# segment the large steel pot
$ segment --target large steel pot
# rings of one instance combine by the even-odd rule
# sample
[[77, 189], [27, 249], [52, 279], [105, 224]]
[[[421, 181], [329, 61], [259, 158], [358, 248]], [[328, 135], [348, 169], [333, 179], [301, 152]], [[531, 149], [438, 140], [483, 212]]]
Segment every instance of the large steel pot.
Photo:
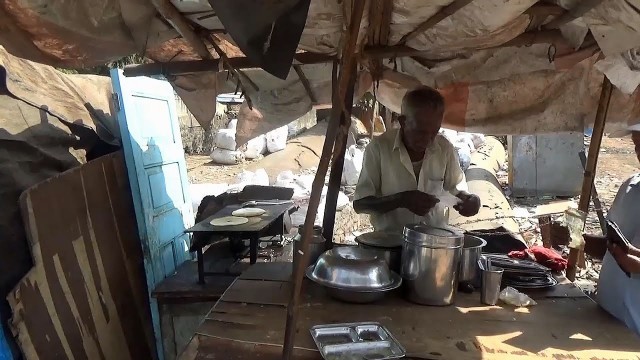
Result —
[[400, 273], [401, 265], [401, 255], [403, 243], [403, 234], [397, 233], [375, 231], [373, 232], [365, 233], [358, 236], [355, 239], [359, 247], [375, 252], [377, 254], [386, 261], [390, 269], [396, 273]]
[[482, 253], [482, 248], [487, 244], [485, 240], [476, 236], [465, 234], [461, 260], [460, 264], [459, 281], [462, 282], [471, 283], [475, 280], [478, 273], [478, 261]]
[[402, 253], [401, 272], [407, 297], [411, 301], [421, 304], [438, 306], [449, 305], [454, 302], [458, 283], [458, 276], [462, 254], [463, 236], [462, 232], [448, 228], [438, 228], [420, 224], [409, 225], [404, 228], [404, 241]]

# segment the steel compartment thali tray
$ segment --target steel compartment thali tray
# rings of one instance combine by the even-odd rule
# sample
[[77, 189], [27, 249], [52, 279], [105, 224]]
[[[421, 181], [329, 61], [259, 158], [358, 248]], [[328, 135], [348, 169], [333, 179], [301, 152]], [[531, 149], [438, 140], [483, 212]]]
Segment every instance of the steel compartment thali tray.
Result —
[[402, 346], [385, 327], [378, 323], [374, 322], [362, 322], [358, 323], [332, 324], [314, 326], [310, 329], [311, 335], [324, 360], [374, 360], [397, 359], [404, 357], [407, 353]]

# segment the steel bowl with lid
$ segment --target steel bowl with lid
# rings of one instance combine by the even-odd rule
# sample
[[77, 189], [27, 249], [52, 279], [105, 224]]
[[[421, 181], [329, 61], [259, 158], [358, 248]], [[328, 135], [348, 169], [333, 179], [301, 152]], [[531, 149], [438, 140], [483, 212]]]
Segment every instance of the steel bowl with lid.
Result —
[[341, 300], [352, 302], [367, 302], [374, 301], [382, 297], [384, 293], [399, 287], [402, 281], [401, 277], [390, 270], [384, 259], [374, 252], [366, 249], [348, 246], [350, 247], [337, 247], [326, 252], [321, 255], [315, 265], [309, 267], [306, 274], [309, 279], [327, 288], [329, 294]]
[[385, 259], [391, 270], [398, 273], [400, 272], [401, 256], [403, 241], [403, 235], [399, 232], [395, 232], [373, 231], [356, 236], [355, 240], [358, 244], [361, 247], [375, 252]]

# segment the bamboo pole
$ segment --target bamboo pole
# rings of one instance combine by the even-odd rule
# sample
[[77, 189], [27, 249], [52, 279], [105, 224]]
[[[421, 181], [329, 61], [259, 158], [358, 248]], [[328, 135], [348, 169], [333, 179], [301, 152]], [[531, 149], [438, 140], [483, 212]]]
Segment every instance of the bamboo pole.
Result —
[[[302, 254], [293, 271], [293, 284], [287, 309], [287, 317], [283, 350], [283, 360], [292, 360], [295, 338], [298, 309], [305, 268], [309, 259], [308, 252], [309, 245], [325, 179], [332, 153], [335, 138], [337, 134], [339, 117], [330, 118], [317, 171], [314, 179], [303, 230], [301, 248]], [[348, 30], [345, 35], [344, 47], [341, 52], [342, 56], [338, 81], [338, 88], [333, 90], [337, 95], [333, 96], [334, 104], [342, 109], [343, 102], [337, 100], [344, 99], [349, 90], [348, 87], [353, 71], [357, 69], [356, 50], [358, 35], [365, 5], [365, 0], [355, 0], [351, 14]]]
[[[594, 129], [592, 135], [588, 154], [587, 163], [585, 168], [581, 193], [578, 208], [581, 212], [588, 213], [589, 207], [599, 154], [612, 92], [613, 88], [612, 84], [605, 74], [604, 78], [594, 125]], [[574, 281], [576, 274], [578, 261], [581, 255], [582, 249], [578, 248], [571, 248], [569, 256], [566, 275], [570, 281]]]

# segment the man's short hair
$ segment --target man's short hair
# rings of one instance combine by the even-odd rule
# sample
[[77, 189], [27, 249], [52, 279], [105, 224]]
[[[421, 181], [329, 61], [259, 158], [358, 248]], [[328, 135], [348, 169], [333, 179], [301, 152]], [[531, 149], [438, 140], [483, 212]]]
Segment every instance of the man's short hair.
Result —
[[429, 107], [435, 110], [442, 111], [444, 110], [444, 97], [436, 90], [427, 86], [422, 86], [407, 92], [402, 99], [401, 112], [405, 115], [408, 108], [425, 107]]

